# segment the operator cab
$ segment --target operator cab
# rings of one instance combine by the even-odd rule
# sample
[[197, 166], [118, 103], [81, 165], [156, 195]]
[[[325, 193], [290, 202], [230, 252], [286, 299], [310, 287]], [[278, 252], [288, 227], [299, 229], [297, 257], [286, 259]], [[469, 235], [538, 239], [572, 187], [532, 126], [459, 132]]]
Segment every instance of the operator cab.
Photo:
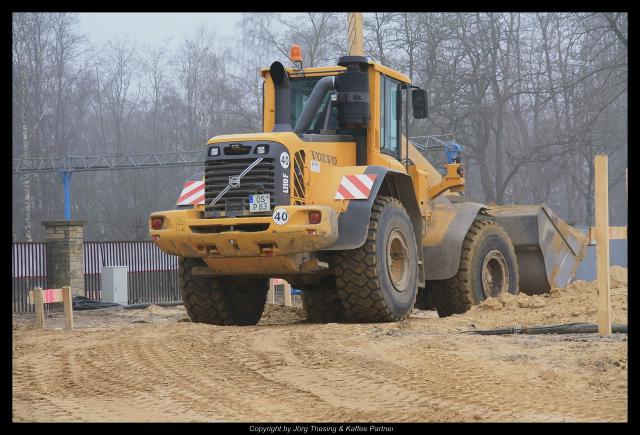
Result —
[[408, 147], [403, 151], [401, 145], [402, 139], [408, 124], [409, 90], [412, 89], [413, 116], [417, 119], [426, 118], [426, 92], [410, 84], [408, 77], [381, 65], [373, 63], [365, 56], [342, 56], [338, 62], [338, 67], [310, 68], [287, 69], [279, 62], [274, 62], [269, 69], [269, 75], [272, 81], [275, 98], [273, 125], [265, 110], [265, 132], [271, 123], [273, 132], [295, 132], [304, 142], [357, 142], [357, 165], [366, 165], [367, 147], [378, 146], [381, 152], [402, 161], [402, 155], [406, 153], [404, 161], [408, 162]]

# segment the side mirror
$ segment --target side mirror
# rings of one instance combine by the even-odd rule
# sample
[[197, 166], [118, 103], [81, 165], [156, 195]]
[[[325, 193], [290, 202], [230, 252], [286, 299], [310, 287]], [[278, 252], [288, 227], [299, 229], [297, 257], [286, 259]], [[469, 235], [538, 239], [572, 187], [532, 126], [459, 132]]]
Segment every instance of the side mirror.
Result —
[[428, 113], [427, 94], [425, 90], [421, 89], [414, 89], [412, 92], [412, 97], [413, 117], [416, 119], [422, 119], [428, 117]]

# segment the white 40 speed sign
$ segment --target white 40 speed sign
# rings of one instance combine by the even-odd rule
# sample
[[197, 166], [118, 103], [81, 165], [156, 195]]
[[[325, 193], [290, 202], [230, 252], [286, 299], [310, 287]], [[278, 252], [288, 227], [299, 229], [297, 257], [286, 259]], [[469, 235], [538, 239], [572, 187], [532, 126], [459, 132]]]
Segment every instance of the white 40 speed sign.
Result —
[[272, 216], [274, 222], [278, 225], [283, 225], [287, 223], [289, 218], [288, 212], [284, 209], [280, 208], [276, 208]]

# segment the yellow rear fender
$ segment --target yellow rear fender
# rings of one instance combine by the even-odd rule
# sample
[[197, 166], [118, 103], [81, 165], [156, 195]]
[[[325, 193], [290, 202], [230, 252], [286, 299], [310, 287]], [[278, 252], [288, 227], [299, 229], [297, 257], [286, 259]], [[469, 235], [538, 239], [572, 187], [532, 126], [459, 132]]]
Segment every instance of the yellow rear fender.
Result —
[[311, 198], [314, 203], [320, 203], [322, 199], [331, 201], [333, 206], [339, 213], [338, 223], [340, 237], [336, 242], [325, 249], [330, 250], [339, 250], [354, 249], [360, 247], [366, 241], [371, 210], [374, 200], [380, 192], [384, 195], [398, 198], [406, 208], [412, 221], [418, 222], [413, 226], [419, 238], [421, 234], [420, 214], [410, 178], [408, 175], [393, 170], [387, 167], [371, 165], [371, 166], [332, 168], [321, 175], [322, 179], [311, 180], [313, 188], [310, 192]]
[[[366, 241], [372, 207], [376, 197], [380, 195], [397, 198], [404, 206], [412, 223], [417, 246], [422, 246], [423, 221], [410, 176], [387, 167], [371, 165], [364, 167], [344, 167], [337, 171], [327, 171], [326, 180], [324, 175], [318, 189], [325, 198], [330, 197], [342, 204], [336, 209], [341, 211], [338, 217], [338, 229], [339, 239], [321, 250], [344, 250], [355, 249], [363, 245]], [[424, 265], [422, 251], [419, 248], [419, 286], [424, 287]], [[370, 186], [365, 185], [370, 181]], [[319, 191], [316, 195], [321, 196]]]

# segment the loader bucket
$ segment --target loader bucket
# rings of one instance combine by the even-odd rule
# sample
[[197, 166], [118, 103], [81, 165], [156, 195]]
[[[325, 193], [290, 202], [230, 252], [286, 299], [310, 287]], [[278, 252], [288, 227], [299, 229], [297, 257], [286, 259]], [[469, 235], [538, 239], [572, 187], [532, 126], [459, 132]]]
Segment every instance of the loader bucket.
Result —
[[526, 294], [540, 294], [549, 292], [551, 288], [564, 288], [574, 276], [579, 265], [585, 256], [588, 238], [570, 226], [544, 205], [530, 206], [497, 206], [486, 209], [486, 213], [494, 217], [495, 221], [501, 224], [509, 234], [515, 249], [519, 272], [520, 290]]

